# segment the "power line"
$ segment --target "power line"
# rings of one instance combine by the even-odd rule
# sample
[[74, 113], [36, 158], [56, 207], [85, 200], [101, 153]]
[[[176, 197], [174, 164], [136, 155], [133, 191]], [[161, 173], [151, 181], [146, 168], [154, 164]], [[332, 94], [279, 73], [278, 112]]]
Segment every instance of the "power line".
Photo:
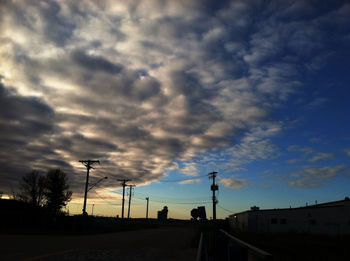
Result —
[[108, 176], [104, 177], [97, 181], [96, 183], [92, 184], [92, 186], [87, 190], [89, 191], [100, 183], [102, 180], [107, 179], [109, 178], [107, 177]]
[[[210, 197], [199, 197], [183, 198], [175, 198], [171, 197], [157, 196], [143, 193], [139, 192], [133, 192], [136, 194], [143, 196], [148, 196], [154, 198], [163, 199], [168, 200], [166, 199], [173, 200], [191, 200], [196, 199], [201, 200], [199, 199], [207, 200], [212, 198]], [[112, 192], [118, 194], [122, 195], [122, 192], [114, 191]], [[134, 198], [142, 200], [145, 200], [140, 198], [134, 197]], [[152, 201], [154, 201], [153, 199]]]
[[[197, 199], [195, 198], [187, 198], [189, 199], [183, 198], [178, 198], [162, 197], [149, 195], [151, 196], [149, 197], [156, 198], [154, 201], [153, 199], [152, 202], [167, 204], [207, 204], [212, 202], [210, 201], [204, 201], [186, 202], [172, 202], [165, 199], [176, 200], [190, 200]], [[146, 199], [134, 196], [134, 200], [138, 200], [143, 202]], [[209, 197], [197, 197], [198, 200], [199, 199], [203, 199], [207, 200], [211, 198]], [[123, 194], [122, 192], [114, 191], [112, 192], [120, 195], [124, 195]], [[135, 194], [137, 194], [146, 195], [146, 194], [135, 192]], [[163, 198], [166, 200], [161, 200]], [[158, 198], [160, 199], [156, 199]]]
[[218, 204], [217, 206], [222, 209], [230, 213], [234, 214], [235, 212], [227, 209], [223, 207]]
[[[173, 198], [169, 197], [157, 196], [146, 194], [139, 192], [135, 192], [135, 194], [137, 194], [152, 197], [152, 202], [167, 204], [186, 204], [190, 205], [191, 204], [207, 204], [212, 202], [210, 201], [206, 201], [210, 199], [210, 197], [197, 197], [193, 198], [193, 197], [186, 199], [188, 198]], [[195, 199], [205, 199], [204, 201], [186, 202], [172, 202], [168, 200], [173, 200], [177, 201], [182, 200], [192, 200]], [[136, 200], [144, 201], [146, 199], [134, 196], [133, 198]], [[118, 191], [113, 191], [113, 193], [123, 195], [123, 193]], [[204, 175], [202, 176], [206, 176], [208, 175]], [[153, 199], [156, 198], [155, 200]], [[161, 200], [164, 199], [166, 200]]]
[[122, 205], [119, 203], [113, 203], [107, 200], [101, 196], [95, 191], [96, 195], [101, 199], [111, 205]]
[[116, 193], [117, 194], [122, 195], [122, 192], [114, 191], [112, 191], [112, 193]]
[[[203, 203], [210, 202], [212, 201], [206, 201], [208, 200], [211, 198], [205, 198], [206, 200], [199, 201], [183, 202], [180, 200], [193, 200], [193, 198], [191, 199], [182, 199], [184, 198], [176, 199], [175, 198], [173, 199], [178, 201], [177, 202], [175, 201], [169, 201], [165, 199], [166, 200], [158, 199], [152, 200], [152, 202], [162, 203], [175, 204], [193, 204], [200, 203], [205, 202]], [[144, 200], [144, 199], [137, 197], [134, 196], [134, 199], [140, 200]]]
[[148, 194], [137, 192], [134, 193], [140, 195], [145, 196], [149, 196], [153, 198], [163, 199], [168, 200], [166, 199], [171, 200], [195, 200], [193, 199], [198, 200], [206, 200], [211, 199], [211, 198], [207, 196], [203, 197], [199, 197], [183, 198], [175, 198], [171, 197], [159, 196]]
[[[164, 201], [156, 200], [152, 200], [152, 202], [167, 204], [204, 204], [211, 203], [210, 201], [206, 201], [194, 202], [174, 202]], [[141, 200], [143, 201], [145, 199], [137, 198], [139, 197], [135, 197], [133, 198]]]
[[[207, 201], [189, 202], [174, 202], [164, 201], [156, 200], [152, 200], [152, 202], [167, 204], [190, 204], [207, 204], [211, 203], [211, 201]], [[118, 205], [120, 206], [122, 204], [114, 203], [113, 203], [107, 200], [101, 196], [96, 192], [95, 192], [99, 198], [108, 203], [112, 205]], [[142, 201], [146, 200], [143, 198], [134, 197], [134, 199]], [[142, 205], [140, 204], [133, 204], [136, 205]], [[123, 193], [119, 193], [117, 194], [121, 194]]]

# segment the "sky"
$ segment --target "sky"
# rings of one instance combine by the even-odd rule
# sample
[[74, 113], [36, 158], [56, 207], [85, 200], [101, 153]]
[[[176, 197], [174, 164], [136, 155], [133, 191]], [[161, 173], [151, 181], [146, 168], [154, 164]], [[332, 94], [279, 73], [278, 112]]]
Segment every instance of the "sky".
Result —
[[212, 216], [210, 181], [207, 174], [216, 170], [219, 188], [217, 209], [219, 218], [257, 206], [263, 209], [293, 207], [342, 199], [349, 195], [350, 181], [350, 73], [350, 3], [346, 1], [187, 1], [146, 0], [142, 1], [3, 1], [0, 6], [0, 188], [5, 198], [17, 191], [21, 177], [34, 169], [44, 172], [58, 167], [67, 173], [73, 197], [67, 208], [71, 214], [81, 213], [86, 174], [86, 168], [78, 160], [99, 160], [101, 164], [95, 165], [90, 176], [90, 186], [106, 175], [108, 178], [89, 191], [87, 211], [96, 215], [121, 216], [121, 188], [119, 179], [130, 179], [134, 187], [131, 211], [131, 217], [145, 217], [146, 197], [150, 198], [150, 217], [156, 217], [156, 212], [166, 205], [169, 209], [169, 217], [189, 219], [191, 209], [202, 205], [206, 206], [208, 218]]

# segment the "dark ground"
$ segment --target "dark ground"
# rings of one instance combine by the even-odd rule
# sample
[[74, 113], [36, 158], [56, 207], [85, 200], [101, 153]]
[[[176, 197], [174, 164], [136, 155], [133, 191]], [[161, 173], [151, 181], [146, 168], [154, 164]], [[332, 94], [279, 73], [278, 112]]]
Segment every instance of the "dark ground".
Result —
[[274, 261], [328, 261], [346, 261], [350, 260], [350, 235], [337, 236], [304, 234], [302, 233], [249, 233], [235, 232], [231, 231], [231, 234], [244, 241], [272, 254]]
[[29, 261], [30, 260], [43, 260], [47, 261], [60, 260], [119, 260], [185, 260], [195, 260], [198, 243], [196, 229], [190, 227], [176, 226], [171, 227], [162, 227], [154, 229], [149, 229], [125, 232], [91, 235], [70, 236], [64, 235], [0, 235], [0, 260], [8, 261], [17, 260]]

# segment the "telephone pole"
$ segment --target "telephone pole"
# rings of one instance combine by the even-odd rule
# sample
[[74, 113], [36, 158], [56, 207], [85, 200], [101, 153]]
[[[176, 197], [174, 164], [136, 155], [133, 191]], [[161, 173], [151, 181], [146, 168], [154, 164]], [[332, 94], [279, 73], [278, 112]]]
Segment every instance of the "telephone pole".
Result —
[[132, 188], [136, 186], [137, 185], [128, 185], [129, 187], [129, 200], [128, 205], [129, 203], [128, 208], [128, 220], [130, 217], [130, 210], [131, 202], [132, 192]]
[[84, 201], [83, 208], [82, 213], [83, 211], [83, 215], [87, 215], [86, 208], [87, 194], [88, 190], [89, 178], [89, 173], [90, 169], [93, 169], [92, 165], [97, 163], [100, 164], [100, 161], [98, 160], [81, 160], [78, 162], [81, 162], [87, 169], [87, 173], [85, 187]]
[[126, 179], [119, 179], [117, 180], [122, 182], [121, 184], [123, 187], [123, 191], [122, 206], [122, 219], [124, 219], [124, 210], [125, 194], [125, 187], [127, 186], [126, 183], [127, 182], [132, 180]]
[[208, 178], [213, 179], [213, 182], [211, 186], [212, 195], [213, 207], [213, 220], [215, 223], [216, 219], [216, 206], [217, 202], [215, 194], [215, 191], [218, 190], [218, 186], [215, 182], [216, 174], [219, 172], [214, 171], [208, 174], [211, 176]]
[[144, 198], [147, 200], [146, 214], [146, 219], [148, 219], [148, 213], [149, 201], [149, 197]]

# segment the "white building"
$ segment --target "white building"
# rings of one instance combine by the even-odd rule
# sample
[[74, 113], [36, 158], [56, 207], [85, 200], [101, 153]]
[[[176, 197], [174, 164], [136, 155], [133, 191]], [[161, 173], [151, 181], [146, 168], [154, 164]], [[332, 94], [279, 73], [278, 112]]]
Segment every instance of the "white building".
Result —
[[296, 208], [276, 209], [271, 209], [261, 210], [257, 207], [252, 207], [250, 210], [234, 214], [229, 216], [229, 221], [232, 228], [238, 229], [243, 231], [258, 232], [307, 232], [321, 234], [350, 234], [350, 200], [347, 196], [344, 200], [337, 201]]

